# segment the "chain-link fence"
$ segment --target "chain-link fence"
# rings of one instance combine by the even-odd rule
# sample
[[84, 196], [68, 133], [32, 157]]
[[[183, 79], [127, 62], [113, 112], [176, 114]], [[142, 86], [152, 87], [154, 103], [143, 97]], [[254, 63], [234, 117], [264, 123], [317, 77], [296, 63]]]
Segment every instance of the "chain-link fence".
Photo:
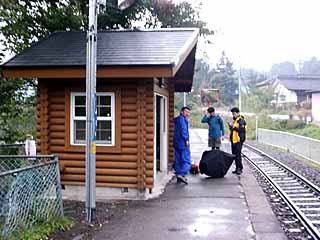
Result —
[[61, 192], [60, 177], [57, 157], [52, 155], [43, 156], [0, 155], [0, 239], [7, 237], [11, 233], [22, 228], [28, 228], [37, 223], [51, 221], [49, 220], [63, 215], [62, 199]]
[[307, 158], [319, 163], [320, 161], [320, 141], [318, 140], [285, 132], [271, 130], [258, 128], [258, 141], [264, 143], [275, 146], [283, 148], [289, 151]]

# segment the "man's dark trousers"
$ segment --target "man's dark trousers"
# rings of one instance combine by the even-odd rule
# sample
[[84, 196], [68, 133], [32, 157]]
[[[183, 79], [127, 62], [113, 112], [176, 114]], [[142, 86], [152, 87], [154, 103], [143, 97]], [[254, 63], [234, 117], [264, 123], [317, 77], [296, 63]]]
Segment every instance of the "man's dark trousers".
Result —
[[241, 156], [241, 152], [243, 143], [241, 142], [237, 142], [239, 143], [233, 143], [231, 144], [232, 154], [233, 154], [237, 157], [235, 159], [236, 169], [242, 170], [243, 168]]

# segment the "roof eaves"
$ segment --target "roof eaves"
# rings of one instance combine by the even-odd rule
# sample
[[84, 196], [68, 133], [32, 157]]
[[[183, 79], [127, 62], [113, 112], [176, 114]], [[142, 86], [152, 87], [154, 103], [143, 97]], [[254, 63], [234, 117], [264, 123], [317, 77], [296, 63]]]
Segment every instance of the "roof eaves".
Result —
[[191, 35], [177, 54], [170, 62], [171, 65], [173, 69], [172, 75], [174, 76], [177, 72], [179, 69], [181, 65], [185, 60], [195, 45], [196, 45], [198, 36], [199, 36], [199, 29], [197, 28], [188, 28], [194, 32]]

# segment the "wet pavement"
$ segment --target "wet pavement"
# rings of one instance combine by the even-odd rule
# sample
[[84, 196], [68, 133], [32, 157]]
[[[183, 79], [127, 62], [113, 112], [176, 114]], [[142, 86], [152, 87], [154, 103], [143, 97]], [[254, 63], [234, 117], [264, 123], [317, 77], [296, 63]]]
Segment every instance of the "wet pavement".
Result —
[[[188, 175], [189, 184], [177, 183], [173, 178], [167, 186], [165, 192], [158, 198], [146, 201], [138, 201], [133, 203], [124, 217], [116, 219], [105, 226], [93, 239], [100, 240], [110, 239], [115, 240], [140, 240], [144, 239], [161, 240], [181, 239], [185, 240], [192, 239], [233, 240], [242, 240], [253, 239], [262, 240], [267, 239], [278, 240], [287, 239], [277, 220], [274, 216], [263, 193], [249, 169], [245, 164], [245, 170], [241, 178], [231, 173], [233, 165], [224, 178], [218, 179], [207, 178], [205, 175]], [[207, 130], [203, 129], [195, 129], [190, 131], [191, 147], [191, 157], [194, 162], [199, 162], [203, 151], [207, 149]], [[226, 140], [223, 144], [223, 150], [229, 151], [230, 147]]]

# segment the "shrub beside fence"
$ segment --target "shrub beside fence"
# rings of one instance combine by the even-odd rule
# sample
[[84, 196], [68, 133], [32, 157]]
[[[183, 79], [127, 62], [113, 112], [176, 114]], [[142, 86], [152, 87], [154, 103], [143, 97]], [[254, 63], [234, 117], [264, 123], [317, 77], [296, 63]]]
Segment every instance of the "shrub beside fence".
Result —
[[32, 156], [10, 155], [0, 155], [0, 239], [5, 238], [15, 231], [25, 228], [31, 227], [35, 224], [41, 222], [46, 222], [63, 215], [63, 211], [61, 191], [60, 177], [57, 157], [52, 155], [44, 156]]
[[310, 138], [286, 132], [270, 130], [268, 129], [264, 129], [258, 128], [258, 141], [267, 144], [282, 148], [294, 153], [300, 155], [305, 158], [307, 158], [313, 161], [320, 163], [320, 140]]

